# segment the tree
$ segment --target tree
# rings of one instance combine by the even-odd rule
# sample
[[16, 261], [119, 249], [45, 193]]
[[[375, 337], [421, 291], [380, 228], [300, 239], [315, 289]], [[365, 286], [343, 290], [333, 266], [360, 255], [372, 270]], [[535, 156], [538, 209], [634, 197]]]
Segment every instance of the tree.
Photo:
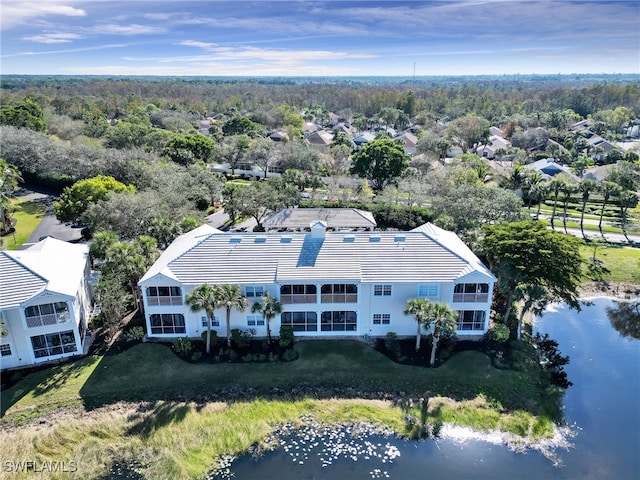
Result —
[[566, 175], [561, 173], [553, 177], [549, 183], [549, 190], [553, 193], [554, 197], [553, 210], [552, 209], [551, 221], [550, 219], [552, 229], [555, 229], [555, 224], [554, 224], [557, 206], [558, 196], [565, 186], [566, 182]]
[[246, 155], [248, 160], [258, 166], [264, 173], [264, 178], [266, 178], [270, 167], [276, 163], [277, 163], [278, 155], [274, 142], [272, 140], [265, 138], [261, 138], [253, 141], [248, 150]]
[[427, 320], [429, 312], [428, 311], [427, 306], [430, 302], [428, 300], [421, 298], [414, 298], [408, 300], [404, 310], [404, 314], [413, 316], [417, 323], [416, 342], [415, 350], [419, 352], [421, 341], [421, 329]]
[[214, 293], [216, 301], [216, 306], [219, 308], [225, 308], [226, 312], [226, 326], [227, 344], [228, 348], [231, 348], [231, 333], [230, 322], [231, 310], [234, 308], [242, 312], [248, 307], [249, 302], [247, 299], [242, 293], [241, 287], [237, 285], [216, 285], [214, 288]]
[[365, 144], [353, 157], [352, 173], [371, 181], [374, 190], [380, 191], [401, 176], [404, 170], [408, 167], [409, 161], [409, 157], [404, 151], [403, 145], [390, 139], [375, 139]]
[[227, 121], [222, 127], [222, 130], [225, 136], [240, 135], [247, 135], [252, 138], [256, 138], [264, 133], [264, 127], [245, 116], [237, 116]]
[[464, 152], [468, 152], [475, 146], [486, 142], [489, 137], [489, 133], [490, 125], [489, 121], [481, 117], [472, 115], [468, 115], [456, 119], [450, 122], [447, 127], [447, 138], [460, 147]]
[[[185, 300], [191, 311], [195, 313], [204, 310], [208, 319], [207, 325], [206, 348], [207, 355], [210, 355], [211, 335], [211, 326], [214, 321], [215, 315], [215, 311], [220, 305], [217, 287], [205, 283], [194, 288], [191, 293], [187, 294]], [[227, 334], [229, 337], [229, 330]]]
[[624, 235], [628, 243], [630, 241], [628, 237], [626, 228], [627, 224], [627, 217], [628, 209], [637, 207], [638, 201], [638, 197], [636, 193], [631, 191], [622, 191], [619, 195], [619, 201], [621, 216], [621, 224]]
[[239, 163], [243, 161], [251, 143], [251, 138], [245, 134], [240, 135], [234, 135], [226, 138], [222, 146], [220, 154], [220, 159], [230, 164], [230, 165], [232, 175], [235, 175], [235, 170]]
[[268, 341], [269, 345], [271, 345], [272, 340], [271, 336], [270, 321], [282, 312], [282, 304], [275, 298], [267, 293], [262, 296], [262, 301], [254, 303], [251, 309], [251, 313], [260, 313], [264, 316], [266, 324]]
[[18, 182], [22, 181], [20, 173], [16, 167], [10, 164], [4, 159], [0, 158], [0, 231], [3, 232], [11, 226], [11, 221], [7, 213], [9, 206], [9, 201], [18, 187]]
[[96, 285], [96, 291], [97, 301], [100, 306], [103, 323], [102, 324], [108, 339], [111, 339], [122, 325], [122, 320], [126, 313], [132, 298], [130, 294], [125, 290], [122, 284], [112, 281], [108, 278], [104, 278]]
[[110, 192], [121, 193], [134, 193], [136, 188], [131, 185], [126, 185], [110, 176], [100, 175], [99, 176], [76, 182], [70, 187], [66, 187], [60, 196], [60, 200], [54, 203], [54, 210], [57, 218], [61, 221], [77, 221], [87, 209], [89, 204], [96, 203], [101, 200], [105, 199]]
[[567, 212], [568, 204], [571, 198], [572, 193], [577, 192], [577, 183], [571, 177], [567, 177], [566, 181], [561, 185], [561, 190], [563, 194], [563, 224], [565, 235], [567, 232]]
[[210, 160], [217, 148], [216, 143], [211, 139], [198, 133], [189, 133], [176, 136], [169, 141], [163, 150], [164, 155], [169, 156], [174, 162], [184, 165], [189, 165], [199, 161], [206, 162]]
[[508, 323], [513, 301], [520, 300], [525, 301], [519, 317], [516, 337], [520, 338], [522, 322], [525, 313], [553, 301], [564, 301], [572, 308], [579, 309], [578, 290], [581, 281], [583, 260], [579, 251], [581, 241], [575, 237], [547, 229], [543, 222], [529, 220], [518, 222], [483, 226], [483, 237], [480, 242], [481, 249], [488, 261], [491, 269], [498, 276], [498, 288], [506, 294], [506, 309], [503, 320]]
[[441, 339], [448, 337], [454, 334], [457, 328], [457, 314], [449, 308], [446, 304], [438, 303], [428, 302], [426, 309], [427, 314], [425, 328], [433, 326], [432, 339], [432, 346], [430, 360], [431, 368], [435, 365], [436, 350]]
[[225, 211], [229, 206], [229, 216], [232, 212], [242, 215], [254, 217], [258, 225], [258, 229], [262, 229], [262, 223], [269, 214], [284, 208], [291, 207], [298, 201], [299, 193], [295, 185], [280, 178], [270, 178], [232, 189], [224, 189], [228, 196], [225, 199]]
[[0, 107], [0, 125], [9, 125], [20, 128], [25, 128], [40, 132], [45, 132], [47, 128], [44, 118], [44, 114], [42, 108], [37, 104], [27, 98], [22, 102], [16, 105], [8, 105]]
[[598, 186], [596, 182], [592, 180], [587, 179], [583, 179], [578, 185], [577, 190], [582, 193], [581, 197], [582, 207], [581, 211], [580, 228], [583, 238], [586, 238], [584, 232], [584, 227], [583, 229], [586, 205], [589, 200], [591, 194], [597, 190]]
[[92, 238], [89, 251], [91, 256], [92, 260], [105, 259], [107, 250], [115, 243], [119, 240], [117, 235], [113, 232], [109, 231], [99, 231], [94, 234]]
[[601, 210], [599, 218], [599, 230], [602, 236], [604, 237], [602, 230], [602, 223], [604, 212], [609, 200], [612, 196], [616, 196], [620, 191], [620, 187], [615, 183], [607, 181], [603, 181], [600, 185], [600, 193], [603, 199]]

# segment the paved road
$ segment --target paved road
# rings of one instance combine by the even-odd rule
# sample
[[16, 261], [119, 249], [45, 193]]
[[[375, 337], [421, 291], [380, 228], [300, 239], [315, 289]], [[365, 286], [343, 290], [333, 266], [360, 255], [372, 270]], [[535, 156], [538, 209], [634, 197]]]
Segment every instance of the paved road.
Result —
[[[229, 215], [222, 210], [208, 216], [207, 219], [207, 223], [211, 226], [215, 228], [221, 229], [222, 225], [229, 219]], [[254, 218], [250, 219], [235, 225], [231, 226], [227, 231], [243, 231], [252, 232], [257, 223]]]
[[34, 230], [29, 238], [19, 249], [25, 249], [38, 242], [43, 236], [50, 235], [60, 240], [72, 242], [77, 242], [82, 240], [81, 231], [83, 227], [77, 226], [72, 226], [58, 221], [53, 212], [53, 203], [57, 198], [53, 193], [29, 190], [23, 188], [17, 192], [17, 197], [40, 203], [46, 206], [47, 210], [41, 222]]

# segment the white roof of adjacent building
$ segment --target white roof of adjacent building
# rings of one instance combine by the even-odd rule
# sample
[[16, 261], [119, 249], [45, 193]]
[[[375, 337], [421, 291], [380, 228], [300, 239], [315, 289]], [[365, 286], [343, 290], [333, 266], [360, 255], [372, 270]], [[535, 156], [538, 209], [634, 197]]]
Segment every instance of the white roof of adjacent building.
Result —
[[329, 228], [336, 229], [351, 228], [349, 229], [362, 228], [373, 229], [377, 224], [371, 212], [352, 208], [287, 208], [274, 213], [262, 223], [266, 230], [277, 229], [302, 230], [308, 229], [310, 224], [315, 220], [324, 220]]
[[431, 225], [427, 224], [410, 232], [327, 232], [315, 239], [312, 233], [228, 233], [217, 231], [208, 234], [203, 230], [200, 235], [185, 234], [170, 246], [140, 281], [141, 285], [159, 274], [186, 285], [213, 284], [263, 284], [327, 280], [353, 281], [370, 283], [385, 282], [422, 282], [426, 283], [452, 281], [475, 271], [490, 279], [495, 279], [491, 273], [456, 235]]
[[89, 253], [89, 246], [82, 244], [73, 244], [52, 238], [46, 238], [26, 250], [4, 251], [0, 252], [0, 308], [14, 308], [35, 295], [44, 291], [71, 296], [75, 296], [80, 285], [80, 281], [86, 266]]

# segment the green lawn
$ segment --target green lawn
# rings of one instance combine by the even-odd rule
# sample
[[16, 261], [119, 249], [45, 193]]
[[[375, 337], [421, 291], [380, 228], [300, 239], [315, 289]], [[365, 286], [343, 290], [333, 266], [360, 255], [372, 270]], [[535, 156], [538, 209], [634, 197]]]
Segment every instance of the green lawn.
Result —
[[13, 250], [18, 248], [25, 243], [33, 231], [38, 225], [44, 216], [47, 207], [39, 203], [27, 200], [19, 199], [12, 199], [11, 204], [15, 209], [11, 216], [17, 220], [15, 235], [8, 235], [3, 237], [4, 243], [4, 247], [8, 250]]
[[[427, 391], [432, 396], [427, 421], [431, 423], [441, 421], [486, 430], [495, 428], [521, 435], [549, 436], [553, 424], [541, 409], [554, 395], [544, 393], [538, 376], [531, 373], [495, 369], [486, 355], [476, 351], [459, 352], [437, 369], [400, 365], [361, 342], [346, 340], [298, 341], [299, 359], [288, 363], [216, 364], [190, 364], [179, 359], [163, 344], [139, 344], [118, 354], [90, 357], [30, 374], [2, 394], [2, 422], [18, 423], [26, 426], [0, 434], [0, 457], [13, 460], [24, 458], [39, 461], [75, 461], [78, 467], [72, 478], [102, 478], [113, 462], [141, 462], [146, 478], [160, 479], [203, 478], [221, 456], [238, 454], [265, 440], [273, 428], [288, 422], [299, 424], [303, 415], [334, 424], [364, 421], [386, 426], [403, 435], [412, 436], [416, 427], [405, 423], [406, 409], [378, 400], [388, 393], [405, 398], [423, 396]], [[25, 424], [61, 407], [85, 407], [87, 415], [70, 414], [58, 424], [32, 427]], [[92, 409], [113, 404], [119, 401], [149, 402], [134, 411], [128, 407], [91, 414]], [[371, 396], [376, 400], [348, 399], [354, 396]], [[420, 417], [419, 409], [415, 406], [409, 409], [415, 417]], [[14, 478], [30, 478], [28, 472]], [[200, 397], [200, 403], [189, 402]]]
[[75, 362], [33, 373], [2, 393], [2, 414], [15, 420], [34, 418], [60, 406], [82, 406], [93, 408], [121, 400], [140, 401], [156, 398], [174, 399], [177, 394], [188, 399], [198, 394], [217, 395], [228, 389], [254, 389], [256, 395], [268, 394], [275, 387], [287, 390], [309, 386], [324, 388], [328, 390], [352, 388], [365, 392], [386, 391], [419, 395], [428, 389], [436, 394], [471, 400], [479, 395], [498, 402], [508, 409], [523, 409], [536, 413], [542, 394], [534, 378], [521, 372], [494, 369], [484, 354], [472, 351], [459, 353], [438, 369], [399, 365], [360, 341], [301, 341], [296, 345], [300, 355], [297, 361], [286, 363], [263, 363], [189, 364], [176, 357], [166, 346], [154, 344], [139, 344], [118, 355], [91, 356]]
[[[609, 269], [611, 273], [604, 279], [607, 281], [625, 283], [640, 283], [640, 249], [631, 247], [621, 246], [598, 246], [596, 249], [596, 257], [604, 262], [604, 266]], [[594, 249], [593, 246], [586, 245], [581, 248], [582, 255], [586, 258], [592, 257]]]

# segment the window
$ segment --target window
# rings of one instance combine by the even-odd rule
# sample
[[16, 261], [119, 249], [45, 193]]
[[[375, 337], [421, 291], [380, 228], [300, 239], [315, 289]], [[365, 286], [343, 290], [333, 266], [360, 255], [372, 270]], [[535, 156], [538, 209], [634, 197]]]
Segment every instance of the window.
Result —
[[[202, 315], [201, 320], [202, 327], [207, 327], [209, 322], [209, 317], [207, 316], [203, 316]], [[211, 327], [219, 327], [220, 325], [219, 317], [218, 316], [214, 316], [213, 322], [211, 323]]]
[[73, 331], [65, 331], [63, 332], [59, 332], [31, 337], [31, 342], [35, 358], [40, 358], [74, 352], [77, 352], [76, 340]]
[[146, 291], [147, 295], [147, 302], [149, 306], [183, 305], [182, 293], [181, 288], [176, 286], [160, 286], [156, 287], [147, 287]]
[[253, 314], [251, 315], [247, 315], [247, 325], [250, 327], [260, 326], [264, 326], [265, 324], [265, 320], [263, 316], [264, 315], [257, 314]]
[[262, 286], [245, 286], [245, 297], [250, 298], [248, 299], [262, 297], [264, 294], [264, 287]]
[[456, 284], [454, 289], [453, 302], [487, 302], [488, 300], [489, 285], [485, 283], [466, 283], [464, 284]]
[[376, 325], [389, 325], [390, 323], [390, 314], [373, 314], [373, 324]]
[[418, 291], [418, 296], [424, 298], [428, 298], [435, 299], [439, 298], [439, 284], [420, 284]]
[[317, 314], [314, 312], [284, 312], [281, 316], [281, 325], [291, 326], [294, 331], [317, 331]]
[[484, 330], [485, 326], [485, 319], [486, 315], [485, 311], [459, 311], [457, 323], [458, 325], [457, 330]]
[[321, 313], [321, 331], [357, 331], [357, 314], [353, 311], [327, 311]]
[[374, 285], [374, 296], [391, 296], [392, 290], [392, 285], [388, 285], [384, 284], [386, 285]]
[[280, 302], [283, 304], [317, 303], [317, 289], [316, 285], [311, 284], [307, 285], [282, 285], [280, 289]]
[[357, 285], [353, 284], [324, 284], [321, 288], [321, 299], [322, 303], [357, 303]]
[[57, 323], [64, 323], [70, 319], [68, 304], [65, 302], [57, 302], [55, 303], [29, 306], [25, 309], [25, 313], [27, 325], [28, 328], [38, 327], [46, 325], [54, 325]]
[[153, 314], [150, 316], [151, 332], [153, 334], [186, 334], [186, 329], [184, 317], [182, 314]]
[[0, 356], [10, 356], [12, 355], [11, 346], [8, 344], [2, 344], [4, 345], [0, 345]]

